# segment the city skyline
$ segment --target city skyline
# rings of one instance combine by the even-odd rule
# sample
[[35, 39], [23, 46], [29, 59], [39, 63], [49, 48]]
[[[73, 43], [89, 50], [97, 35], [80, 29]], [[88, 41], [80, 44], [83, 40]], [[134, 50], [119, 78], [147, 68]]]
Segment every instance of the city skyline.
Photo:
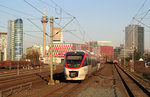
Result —
[[[79, 22], [79, 23], [75, 20], [71, 23], [64, 29], [63, 30], [64, 41], [72, 43], [73, 42], [81, 43], [89, 41], [113, 41], [115, 47], [119, 46], [120, 44], [124, 44], [125, 40], [125, 36], [124, 29], [127, 25], [129, 25], [131, 21], [133, 16], [134, 16], [138, 13], [138, 15], [142, 13], [143, 12], [147, 11], [149, 2], [146, 3], [141, 12], [138, 12], [143, 2], [142, 0], [124, 1], [115, 1], [117, 2], [105, 0], [107, 1], [89, 1], [85, 3], [85, 1], [79, 1], [82, 3], [78, 3], [78, 1], [71, 1], [63, 0], [65, 1], [58, 0], [55, 5], [54, 3], [50, 1], [46, 1], [45, 0], [46, 4], [41, 0], [43, 2], [33, 0], [33, 1], [28, 2], [30, 3], [35, 7], [42, 12], [44, 12], [44, 7], [46, 11], [46, 17], [47, 15], [49, 19], [51, 17], [49, 16], [59, 17], [59, 19], [54, 21], [57, 22], [55, 23], [55, 27], [60, 27], [60, 26], [56, 24], [56, 23], [60, 24], [61, 28], [67, 24], [72, 18], [72, 14], [76, 17]], [[4, 27], [0, 27], [1, 32], [8, 32], [7, 26], [8, 20], [18, 17], [22, 18], [24, 22], [24, 49], [35, 44], [39, 44], [42, 45], [42, 28], [41, 19], [43, 15], [32, 7], [22, 0], [9, 1], [2, 0], [1, 3], [1, 14], [0, 24], [4, 24]], [[145, 49], [149, 49], [150, 47], [148, 43], [150, 41], [148, 38], [150, 35], [150, 33], [146, 31], [150, 30], [149, 29], [145, 27]], [[48, 35], [50, 32], [50, 24], [48, 20], [48, 23], [46, 27]], [[49, 37], [47, 37], [47, 44], [50, 42]], [[12, 9], [18, 10], [21, 12], [19, 12], [12, 10]], [[61, 9], [59, 8], [59, 4], [63, 8]], [[137, 24], [137, 22], [133, 22], [132, 24]], [[28, 40], [32, 37], [32, 41]], [[34, 27], [36, 26], [34, 24], [36, 24], [39, 27]], [[79, 37], [74, 37], [76, 36], [73, 34], [75, 34]], [[146, 23], [144, 20], [142, 21]], [[32, 24], [31, 22], [35, 23]], [[139, 24], [142, 26], [144, 25]], [[84, 40], [85, 38], [85, 41], [81, 41]], [[15, 5], [18, 4], [17, 6]], [[138, 18], [141, 16], [137, 17]]]

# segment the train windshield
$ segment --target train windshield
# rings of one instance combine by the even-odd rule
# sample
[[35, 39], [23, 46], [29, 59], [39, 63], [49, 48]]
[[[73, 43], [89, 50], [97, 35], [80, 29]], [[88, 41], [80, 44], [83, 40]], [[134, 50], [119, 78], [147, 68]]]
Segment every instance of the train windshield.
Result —
[[80, 67], [81, 61], [82, 63], [83, 56], [68, 56], [66, 57], [67, 65], [67, 66], [71, 68], [75, 68]]

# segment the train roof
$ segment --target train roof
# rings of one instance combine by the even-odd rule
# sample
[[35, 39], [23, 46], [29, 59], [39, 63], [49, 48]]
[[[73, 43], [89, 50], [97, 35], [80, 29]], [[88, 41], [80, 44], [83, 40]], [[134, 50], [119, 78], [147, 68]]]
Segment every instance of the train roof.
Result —
[[77, 56], [78, 54], [81, 55], [88, 54], [93, 55], [97, 55], [92, 52], [85, 51], [79, 50], [72, 50], [74, 51], [69, 51], [65, 54], [70, 55], [76, 54]]
[[67, 54], [65, 55], [84, 55], [86, 53], [82, 51], [69, 51], [65, 53]]

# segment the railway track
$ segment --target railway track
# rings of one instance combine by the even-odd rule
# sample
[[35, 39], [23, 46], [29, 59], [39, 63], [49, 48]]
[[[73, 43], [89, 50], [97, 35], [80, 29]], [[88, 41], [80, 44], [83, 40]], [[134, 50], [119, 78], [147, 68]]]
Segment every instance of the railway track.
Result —
[[[22, 90], [26, 88], [29, 89], [31, 89], [32, 85], [32, 84], [37, 83], [41, 83], [43, 80], [42, 78], [49, 78], [49, 69], [47, 70], [48, 69], [44, 69], [44, 71], [43, 69], [41, 73], [39, 70], [27, 71], [30, 73], [23, 73], [21, 76], [21, 74], [18, 76], [8, 77], [4, 79], [1, 79], [0, 82], [0, 88], [1, 86], [0, 91], [0, 97], [2, 97], [6, 95], [7, 96], [11, 95], [16, 92], [20, 92]], [[58, 69], [58, 70], [54, 72], [56, 73], [62, 71]], [[6, 74], [6, 73], [3, 75], [14, 75], [12, 74]], [[44, 80], [45, 82], [47, 82], [47, 79], [46, 81]]]
[[[63, 97], [63, 96], [61, 96], [63, 93], [67, 93], [70, 88], [71, 91], [74, 87], [78, 86], [78, 83], [74, 83], [74, 84], [69, 83], [67, 84], [66, 82], [64, 85], [54, 90], [53, 90], [44, 95], [44, 96], [41, 97], [60, 97], [60, 96]], [[65, 96], [64, 97], [65, 97]]]
[[32, 82], [26, 82], [28, 83], [24, 83], [10, 87], [6, 89], [1, 90], [0, 93], [0, 97], [7, 97], [13, 94], [14, 93], [19, 92], [25, 89], [31, 89], [32, 85]]
[[68, 97], [70, 95], [76, 90], [82, 87], [87, 83], [90, 81], [88, 80], [83, 81], [82, 83], [80, 82], [74, 81], [76, 82], [66, 83], [62, 86], [56, 89], [49, 92], [43, 96], [41, 97]]
[[65, 81], [64, 85], [58, 88], [47, 93], [43, 96], [41, 97], [71, 97], [73, 92], [78, 90], [84, 86], [88, 83], [94, 79], [91, 79], [95, 77], [95, 74], [92, 75], [87, 77], [89, 78], [85, 79], [87, 80], [79, 81]]
[[67, 97], [73, 93], [74, 91], [84, 86], [89, 80], [85, 80], [81, 83], [79, 83], [66, 92], [62, 95], [60, 96], [63, 97]]
[[3, 80], [0, 81], [0, 88], [1, 86], [0, 91], [0, 97], [6, 96], [6, 97], [13, 94], [13, 93], [20, 92], [22, 90], [27, 89], [31, 89], [32, 85], [32, 83], [39, 82], [42, 80], [38, 80], [41, 78], [37, 75], [39, 74], [43, 76], [47, 75], [46, 76], [49, 74], [49, 70], [48, 72], [44, 72], [40, 73], [36, 74], [38, 73], [34, 73], [30, 75], [28, 74], [29, 75], [24, 75], [11, 78]]
[[127, 73], [120, 67], [117, 65], [118, 66], [115, 65], [113, 66], [117, 69], [116, 70], [118, 73], [120, 77], [123, 84], [124, 85], [127, 92], [130, 97], [150, 97], [150, 92], [137, 81], [134, 79], [136, 78], [134, 78]]
[[[99, 74], [99, 72], [102, 72], [100, 70], [103, 69], [104, 65], [103, 65], [99, 71], [96, 72], [89, 76], [84, 80], [80, 82], [75, 86], [70, 89], [62, 95], [60, 96], [63, 97], [71, 97], [73, 95], [71, 95], [74, 91], [78, 90], [83, 87], [87, 85], [85, 84], [87, 84], [94, 79], [91, 78], [93, 78]], [[94, 82], [96, 82], [95, 80]]]
[[49, 69], [40, 69], [42, 70], [38, 69], [33, 70], [35, 69], [31, 70], [23, 70], [19, 71], [19, 75], [17, 72], [18, 71], [9, 72], [5, 73], [1, 73], [0, 76], [0, 81], [3, 80], [10, 79], [14, 77], [16, 77], [20, 76], [18, 77], [22, 76], [34, 74], [38, 73], [45, 72], [49, 71]]
[[[49, 71], [48, 72], [36, 73], [36, 74], [31, 74], [31, 75], [17, 76], [17, 77], [14, 77], [9, 79], [2, 80], [0, 81], [0, 86], [4, 84], [12, 83], [16, 81], [18, 81], [19, 82], [20, 80], [24, 80], [25, 79], [26, 81], [31, 80], [32, 81], [34, 78], [40, 78], [38, 77], [39, 74], [41, 75], [41, 74], [48, 74], [49, 73]], [[32, 79], [32, 80], [31, 79]]]

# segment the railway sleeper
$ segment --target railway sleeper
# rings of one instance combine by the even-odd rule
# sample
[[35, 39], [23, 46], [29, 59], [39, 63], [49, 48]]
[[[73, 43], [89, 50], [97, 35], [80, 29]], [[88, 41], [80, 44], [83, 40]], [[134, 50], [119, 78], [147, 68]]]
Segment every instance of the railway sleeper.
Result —
[[15, 93], [21, 92], [23, 90], [27, 89], [31, 89], [32, 85], [32, 82], [29, 82], [27, 83], [15, 86], [5, 89], [1, 91], [0, 92], [0, 97], [7, 97]]

